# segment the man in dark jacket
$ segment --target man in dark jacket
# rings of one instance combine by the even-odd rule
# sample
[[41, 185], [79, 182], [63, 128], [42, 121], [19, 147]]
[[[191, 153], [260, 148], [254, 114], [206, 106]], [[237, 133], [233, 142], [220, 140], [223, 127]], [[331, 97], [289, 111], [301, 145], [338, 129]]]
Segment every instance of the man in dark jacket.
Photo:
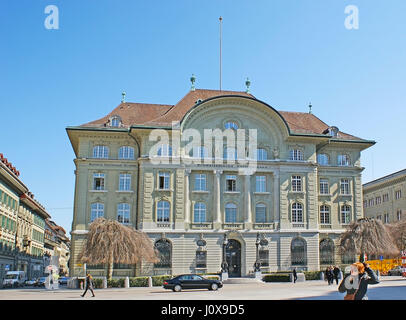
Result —
[[295, 283], [297, 279], [297, 275], [296, 268], [293, 269], [293, 273], [294, 283]]
[[347, 295], [355, 294], [354, 300], [368, 300], [366, 293], [367, 292], [368, 284], [375, 284], [380, 283], [374, 271], [370, 268], [368, 264], [358, 262], [351, 265], [352, 270], [351, 273], [346, 275], [342, 281], [339, 286], [338, 291], [342, 293], [347, 292]]
[[333, 272], [334, 278], [336, 282], [337, 286], [338, 284], [338, 280], [340, 272], [340, 268], [339, 270], [338, 266], [334, 266]]
[[92, 293], [92, 297], [95, 297], [93, 289], [93, 279], [89, 272], [88, 272], [86, 276], [85, 284], [86, 286], [84, 293], [80, 296], [84, 297], [88, 289], [90, 289], [91, 293]]

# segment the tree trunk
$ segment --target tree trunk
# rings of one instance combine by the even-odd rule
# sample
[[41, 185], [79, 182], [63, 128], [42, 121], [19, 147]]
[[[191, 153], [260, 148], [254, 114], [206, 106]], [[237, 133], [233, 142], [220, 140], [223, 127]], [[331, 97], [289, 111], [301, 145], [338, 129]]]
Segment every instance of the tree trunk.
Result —
[[112, 279], [113, 271], [113, 265], [114, 263], [113, 258], [113, 254], [111, 254], [109, 259], [108, 268], [108, 277], [107, 275], [108, 280], [111, 280]]

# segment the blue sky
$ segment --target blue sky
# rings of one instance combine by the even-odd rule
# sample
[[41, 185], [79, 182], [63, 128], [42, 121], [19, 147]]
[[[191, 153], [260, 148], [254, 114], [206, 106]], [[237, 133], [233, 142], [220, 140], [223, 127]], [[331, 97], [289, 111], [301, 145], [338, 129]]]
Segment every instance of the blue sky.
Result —
[[[328, 124], [338, 126], [342, 131], [367, 139], [375, 140], [377, 144], [362, 153], [363, 183], [405, 168], [404, 129], [406, 92], [405, 88], [406, 50], [406, 1], [308, 0], [266, 0], [262, 1], [218, 0], [171, 1], [89, 0], [1, 0], [0, 6], [0, 106], [2, 113], [0, 150], [21, 172], [21, 178], [50, 213], [55, 221], [69, 232], [71, 228], [74, 186], [74, 154], [64, 128], [101, 118], [119, 104], [122, 90], [127, 91], [127, 101], [174, 104], [186, 94], [190, 87], [189, 78], [193, 72], [197, 77], [196, 88], [219, 89], [219, 16], [223, 16], [223, 90], [245, 90], [245, 78], [250, 77], [252, 94], [279, 110], [307, 112], [309, 101], [313, 106], [313, 113]], [[356, 5], [359, 10], [359, 30], [347, 30], [344, 25], [346, 5]], [[59, 30], [47, 30], [43, 24], [47, 16], [44, 12], [47, 5], [56, 5], [59, 10]]]

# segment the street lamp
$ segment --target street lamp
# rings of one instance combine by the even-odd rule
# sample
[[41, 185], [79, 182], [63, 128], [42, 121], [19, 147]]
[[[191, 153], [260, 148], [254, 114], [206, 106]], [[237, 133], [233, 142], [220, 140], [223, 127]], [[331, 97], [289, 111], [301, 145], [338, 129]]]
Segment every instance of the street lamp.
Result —
[[260, 266], [261, 266], [259, 258], [259, 250], [260, 240], [260, 236], [258, 232], [255, 244], [256, 246], [256, 260], [254, 264], [254, 272], [260, 272]]
[[221, 266], [222, 270], [222, 273], [228, 273], [228, 265], [226, 259], [226, 247], [228, 243], [227, 236], [228, 235], [224, 234], [223, 245], [223, 260]]

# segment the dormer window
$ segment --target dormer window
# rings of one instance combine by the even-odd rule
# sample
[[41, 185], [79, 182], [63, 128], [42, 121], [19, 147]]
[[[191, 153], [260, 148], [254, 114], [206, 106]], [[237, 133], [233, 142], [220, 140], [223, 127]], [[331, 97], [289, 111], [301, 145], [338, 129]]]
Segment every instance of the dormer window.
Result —
[[121, 121], [120, 117], [116, 116], [112, 116], [114, 117], [110, 118], [110, 126], [113, 127], [119, 127], [121, 122]]
[[332, 126], [328, 128], [322, 133], [327, 134], [333, 137], [337, 137], [339, 131], [338, 127], [334, 126]]

